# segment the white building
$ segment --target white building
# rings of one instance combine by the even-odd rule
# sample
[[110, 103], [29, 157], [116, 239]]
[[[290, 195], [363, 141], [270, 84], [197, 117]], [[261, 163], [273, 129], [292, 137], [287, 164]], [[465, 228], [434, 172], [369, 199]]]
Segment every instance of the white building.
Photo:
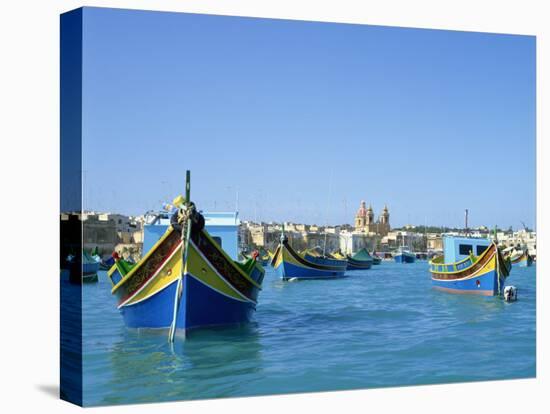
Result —
[[376, 246], [376, 242], [377, 238], [375, 235], [360, 231], [355, 231], [351, 232], [347, 231], [342, 231], [339, 233], [340, 251], [344, 254], [353, 254], [364, 248], [370, 251], [374, 250]]
[[[512, 233], [501, 232], [497, 232], [497, 238], [499, 245], [505, 247], [509, 247], [518, 246], [521, 248], [527, 248], [530, 255], [535, 256], [537, 251], [536, 246], [536, 232], [523, 229]], [[494, 239], [494, 234], [491, 234], [491, 238]]]

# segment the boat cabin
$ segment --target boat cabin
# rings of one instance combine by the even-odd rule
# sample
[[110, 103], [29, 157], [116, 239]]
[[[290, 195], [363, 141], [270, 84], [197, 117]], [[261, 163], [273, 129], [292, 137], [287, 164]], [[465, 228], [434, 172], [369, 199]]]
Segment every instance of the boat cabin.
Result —
[[455, 263], [468, 258], [472, 253], [475, 257], [480, 255], [490, 246], [490, 240], [483, 238], [460, 237], [454, 236], [444, 236], [443, 240], [444, 250], [444, 259], [445, 263]]
[[[237, 260], [238, 256], [238, 233], [240, 222], [237, 212], [201, 212], [205, 219], [205, 229], [209, 234], [223, 249], [233, 260]], [[163, 211], [156, 213], [151, 213], [146, 216], [143, 233], [143, 255], [145, 255], [161, 237], [165, 232], [170, 224], [170, 218], [172, 215], [172, 211]]]

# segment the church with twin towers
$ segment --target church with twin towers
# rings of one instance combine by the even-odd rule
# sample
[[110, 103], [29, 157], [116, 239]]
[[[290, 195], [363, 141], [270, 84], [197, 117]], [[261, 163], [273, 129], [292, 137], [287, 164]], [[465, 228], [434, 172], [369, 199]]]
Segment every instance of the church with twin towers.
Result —
[[359, 231], [367, 233], [373, 233], [381, 236], [385, 236], [390, 232], [389, 211], [385, 204], [384, 208], [376, 221], [373, 209], [371, 205], [367, 208], [365, 201], [361, 201], [360, 206], [355, 217], [355, 231]]

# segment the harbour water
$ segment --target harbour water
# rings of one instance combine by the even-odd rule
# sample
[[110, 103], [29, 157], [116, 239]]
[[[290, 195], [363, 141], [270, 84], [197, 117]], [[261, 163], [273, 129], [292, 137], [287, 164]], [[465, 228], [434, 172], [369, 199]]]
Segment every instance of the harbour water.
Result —
[[[508, 304], [498, 298], [448, 294], [433, 290], [426, 260], [410, 264], [385, 262], [368, 270], [351, 272], [344, 279], [282, 282], [268, 266], [254, 322], [246, 326], [192, 331], [185, 340], [177, 339], [171, 350], [166, 332], [139, 332], [126, 329], [110, 292], [111, 286], [105, 271], [99, 273], [99, 283], [83, 285], [83, 339], [84, 405], [101, 405], [289, 393], [534, 377], [536, 369], [535, 354], [535, 327], [536, 267], [514, 268], [506, 283], [518, 287], [519, 301]], [[64, 289], [77, 288], [66, 283]]]

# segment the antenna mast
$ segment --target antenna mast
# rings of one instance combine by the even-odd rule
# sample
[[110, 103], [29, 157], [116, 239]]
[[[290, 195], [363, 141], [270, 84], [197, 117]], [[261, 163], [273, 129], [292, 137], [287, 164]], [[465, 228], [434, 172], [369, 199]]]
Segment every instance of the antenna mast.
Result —
[[329, 210], [331, 197], [332, 181], [333, 170], [331, 169], [330, 173], [329, 184], [328, 198], [327, 203], [325, 229], [324, 245], [323, 252], [323, 256], [327, 255], [326, 254], [327, 235], [328, 219]]

